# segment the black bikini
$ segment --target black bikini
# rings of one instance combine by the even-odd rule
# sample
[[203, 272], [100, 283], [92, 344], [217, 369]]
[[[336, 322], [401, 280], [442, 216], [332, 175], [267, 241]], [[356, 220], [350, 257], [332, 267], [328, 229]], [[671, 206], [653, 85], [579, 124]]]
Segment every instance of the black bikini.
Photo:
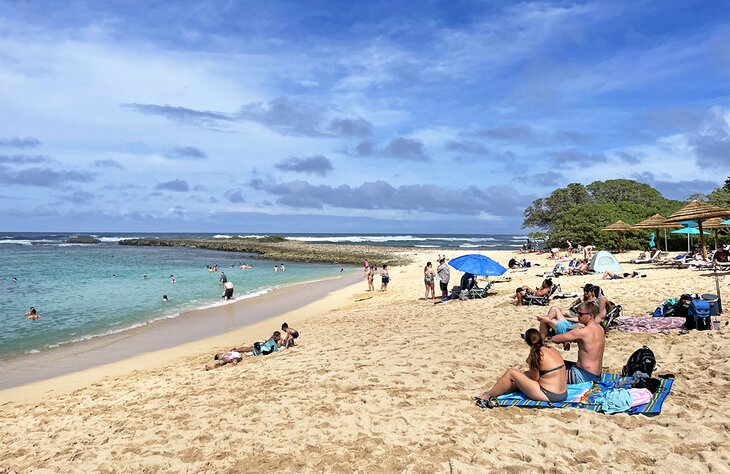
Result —
[[[550, 402], [561, 402], [567, 400], [567, 389], [565, 392], [558, 394], [550, 391], [540, 386], [541, 391], [543, 392]], [[542, 377], [547, 374], [554, 371], [561, 369], [565, 369], [565, 363], [551, 369], [539, 371], [539, 376]]]

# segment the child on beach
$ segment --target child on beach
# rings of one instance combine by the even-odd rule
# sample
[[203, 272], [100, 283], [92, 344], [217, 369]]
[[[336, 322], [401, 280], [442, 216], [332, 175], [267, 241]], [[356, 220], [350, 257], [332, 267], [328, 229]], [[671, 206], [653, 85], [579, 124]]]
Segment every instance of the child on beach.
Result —
[[214, 365], [212, 366], [206, 365], [205, 369], [209, 370], [229, 364], [235, 365], [242, 360], [242, 354], [235, 350], [215, 354], [214, 359]]
[[286, 322], [282, 324], [281, 329], [286, 335], [283, 340], [283, 347], [288, 348], [293, 347], [295, 344], [294, 340], [299, 337], [299, 332], [293, 328], [289, 327]]

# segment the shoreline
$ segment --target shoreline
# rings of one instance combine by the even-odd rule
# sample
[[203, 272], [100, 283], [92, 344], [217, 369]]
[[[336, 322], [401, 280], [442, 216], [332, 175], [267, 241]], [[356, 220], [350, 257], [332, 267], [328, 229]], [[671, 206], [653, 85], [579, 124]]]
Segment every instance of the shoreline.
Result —
[[[175, 317], [157, 320], [148, 324], [121, 332], [97, 337], [6, 360], [0, 366], [0, 401], [5, 402], [17, 398], [10, 392], [24, 392], [23, 387], [48, 383], [53, 387], [52, 379], [73, 377], [82, 372], [96, 370], [100, 367], [115, 364], [127, 365], [126, 360], [140, 357], [147, 358], [150, 354], [173, 351], [208, 340], [235, 334], [239, 335], [260, 324], [291, 313], [323, 300], [332, 294], [355, 285], [363, 276], [358, 272], [335, 277], [287, 285], [253, 297], [245, 298], [229, 303], [186, 311]], [[268, 334], [251, 330], [250, 338], [265, 338], [278, 329], [279, 323]], [[175, 357], [160, 357], [159, 364]], [[205, 318], [205, 324], [201, 326], [201, 318]], [[68, 386], [68, 380], [61, 385]], [[24, 396], [16, 399], [28, 399]]]

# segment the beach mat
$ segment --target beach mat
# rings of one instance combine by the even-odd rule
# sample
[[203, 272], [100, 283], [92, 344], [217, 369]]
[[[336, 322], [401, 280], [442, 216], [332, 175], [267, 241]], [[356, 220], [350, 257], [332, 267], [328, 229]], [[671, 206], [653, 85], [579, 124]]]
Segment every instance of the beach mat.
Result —
[[[517, 407], [540, 408], [574, 408], [585, 409], [597, 412], [601, 412], [601, 404], [595, 404], [579, 402], [554, 402], [538, 401], [527, 399], [524, 394], [517, 392], [497, 397], [497, 406], [502, 407], [508, 407], [513, 406]], [[632, 415], [642, 414], [648, 416], [653, 416], [657, 415], [661, 412], [662, 404], [670, 392], [674, 380], [660, 378], [660, 383], [659, 387], [648, 403], [631, 408], [627, 411], [623, 412]], [[622, 381], [623, 377], [618, 374], [603, 373], [601, 377], [601, 383], [616, 383]], [[577, 387], [585, 384], [568, 385], [568, 400], [574, 400], [575, 396], [571, 397], [571, 389], [574, 396], [577, 391], [581, 390], [585, 391], [585, 387]]]
[[685, 318], [681, 317], [622, 317], [616, 319], [617, 322], [616, 331], [622, 332], [639, 333], [658, 333], [664, 331], [671, 331], [684, 329], [685, 322]]

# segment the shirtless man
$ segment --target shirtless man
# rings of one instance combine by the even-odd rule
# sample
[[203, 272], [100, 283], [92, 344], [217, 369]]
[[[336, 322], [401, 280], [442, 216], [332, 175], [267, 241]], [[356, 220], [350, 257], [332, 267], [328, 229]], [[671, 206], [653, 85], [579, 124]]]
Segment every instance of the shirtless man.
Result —
[[553, 343], [563, 343], [565, 351], [569, 349], [571, 342], [576, 342], [578, 346], [578, 357], [576, 363], [565, 361], [567, 374], [567, 380], [569, 384], [579, 383], [588, 381], [599, 382], [603, 365], [603, 358], [605, 347], [605, 333], [602, 327], [595, 320], [598, 313], [598, 306], [591, 302], [585, 302], [580, 304], [576, 310], [579, 322], [583, 327], [572, 330], [564, 334], [557, 335], [552, 338]]
[[36, 320], [42, 317], [41, 315], [37, 313], [36, 309], [34, 307], [30, 307], [30, 308], [26, 313], [27, 319], [32, 320]]
[[551, 279], [546, 279], [542, 282], [541, 286], [533, 290], [528, 286], [526, 285], [516, 289], [515, 297], [517, 300], [516, 305], [523, 305], [523, 300], [526, 295], [531, 295], [539, 297], [547, 295], [549, 293], [553, 283]]
[[[540, 323], [540, 332], [544, 340], [547, 337], [549, 329], [553, 329], [556, 334], [563, 334], [578, 327], [577, 303], [568, 308], [551, 307], [546, 316], [539, 316], [536, 318]], [[598, 313], [595, 319], [596, 323], [600, 324], [605, 317], [609, 309], [610, 304], [607, 298], [603, 295], [599, 296], [601, 288], [589, 283], [584, 286], [584, 293], [581, 302], [589, 302], [598, 306]]]

